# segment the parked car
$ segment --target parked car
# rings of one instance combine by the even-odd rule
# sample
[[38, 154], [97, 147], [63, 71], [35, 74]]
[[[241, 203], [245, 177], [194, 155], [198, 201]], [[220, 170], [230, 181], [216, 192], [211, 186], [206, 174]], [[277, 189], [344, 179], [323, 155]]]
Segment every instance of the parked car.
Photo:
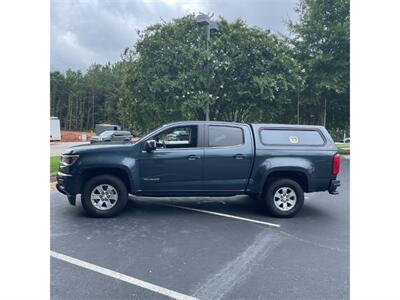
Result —
[[[192, 121], [187, 121], [165, 125], [142, 138], [134, 144], [81, 146], [69, 148], [62, 154], [57, 179], [57, 189], [66, 196], [71, 204], [75, 205], [77, 194], [81, 194], [81, 202], [88, 215], [98, 217], [107, 217], [114, 216], [122, 212], [128, 202], [128, 194], [147, 196], [231, 196], [239, 194], [246, 194], [256, 201], [259, 201], [269, 214], [278, 217], [291, 217], [297, 214], [303, 206], [304, 193], [326, 191], [336, 195], [340, 182], [337, 178], [340, 166], [340, 158], [337, 148], [327, 130], [321, 126], [282, 125]], [[184, 139], [170, 141], [169, 134], [182, 130]]]
[[130, 142], [133, 136], [129, 131], [105, 131], [100, 134], [101, 135], [95, 136], [93, 136], [91, 140], [91, 144], [99, 143], [103, 143], [116, 142], [114, 143], [123, 142]]

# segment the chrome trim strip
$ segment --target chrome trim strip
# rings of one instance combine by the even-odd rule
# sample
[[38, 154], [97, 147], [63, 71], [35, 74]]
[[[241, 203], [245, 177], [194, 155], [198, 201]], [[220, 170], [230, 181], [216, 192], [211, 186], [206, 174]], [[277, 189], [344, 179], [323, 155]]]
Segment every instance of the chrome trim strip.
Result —
[[72, 177], [72, 175], [63, 173], [62, 172], [58, 172], [57, 175], [61, 177]]

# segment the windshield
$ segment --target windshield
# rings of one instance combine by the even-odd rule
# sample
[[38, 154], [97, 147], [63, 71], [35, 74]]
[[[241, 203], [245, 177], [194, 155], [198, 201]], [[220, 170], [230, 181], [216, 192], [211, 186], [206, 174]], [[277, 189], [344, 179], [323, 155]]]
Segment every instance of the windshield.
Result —
[[159, 127], [151, 131], [143, 136], [139, 139], [134, 142], [134, 144], [135, 144], [140, 141], [147, 138], [147, 137], [151, 136], [154, 132], [163, 127], [167, 126], [167, 124], [166, 124], [161, 127]]

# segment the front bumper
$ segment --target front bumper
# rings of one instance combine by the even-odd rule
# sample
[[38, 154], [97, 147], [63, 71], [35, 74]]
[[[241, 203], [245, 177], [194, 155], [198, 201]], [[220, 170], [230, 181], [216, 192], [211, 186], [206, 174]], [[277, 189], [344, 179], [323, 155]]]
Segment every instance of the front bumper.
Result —
[[57, 179], [56, 189], [61, 193], [67, 196], [68, 200], [71, 205], [75, 205], [76, 203], [76, 194], [75, 190], [74, 190], [76, 186], [74, 177], [68, 174], [63, 174], [65, 173], [58, 172], [56, 179]]
[[339, 180], [331, 180], [329, 186], [329, 190], [328, 188], [329, 193], [335, 195], [339, 194], [339, 191], [338, 193], [337, 188], [341, 185]]

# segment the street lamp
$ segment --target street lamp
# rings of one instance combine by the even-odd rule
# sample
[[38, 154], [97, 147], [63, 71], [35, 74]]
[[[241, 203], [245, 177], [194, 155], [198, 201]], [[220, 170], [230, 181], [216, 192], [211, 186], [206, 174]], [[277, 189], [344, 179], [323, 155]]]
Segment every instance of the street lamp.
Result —
[[209, 25], [211, 21], [208, 15], [204, 14], [205, 13], [201, 13], [196, 17], [196, 21], [200, 26]]
[[[208, 74], [208, 61], [209, 51], [208, 42], [210, 37], [210, 33], [213, 33], [218, 32], [219, 29], [217, 23], [211, 20], [209, 16], [205, 14], [201, 13], [196, 17], [196, 21], [198, 25], [202, 26], [206, 26], [206, 46], [207, 62], [206, 66]], [[210, 109], [209, 105], [209, 101], [207, 101], [205, 109], [205, 113], [206, 121], [209, 121], [209, 113]], [[209, 86], [208, 83], [207, 86]]]
[[215, 21], [211, 21], [210, 23], [210, 27], [209, 29], [210, 33], [215, 33], [219, 31], [219, 29], [218, 25]]

